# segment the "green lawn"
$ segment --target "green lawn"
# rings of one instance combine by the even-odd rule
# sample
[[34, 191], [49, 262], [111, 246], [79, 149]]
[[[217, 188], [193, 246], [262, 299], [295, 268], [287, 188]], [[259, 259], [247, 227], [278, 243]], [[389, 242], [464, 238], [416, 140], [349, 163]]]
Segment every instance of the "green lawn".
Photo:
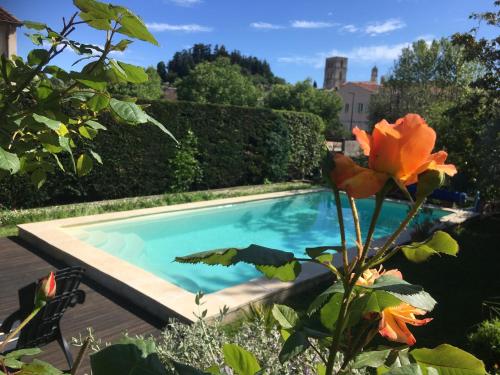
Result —
[[175, 193], [153, 196], [128, 198], [96, 202], [74, 204], [19, 210], [6, 210], [0, 211], [0, 237], [11, 236], [17, 235], [17, 224], [89, 215], [111, 212], [153, 207], [208, 200], [282, 191], [313, 188], [317, 186], [301, 182], [291, 182], [289, 183], [280, 183], [239, 187], [223, 189], [179, 193]]

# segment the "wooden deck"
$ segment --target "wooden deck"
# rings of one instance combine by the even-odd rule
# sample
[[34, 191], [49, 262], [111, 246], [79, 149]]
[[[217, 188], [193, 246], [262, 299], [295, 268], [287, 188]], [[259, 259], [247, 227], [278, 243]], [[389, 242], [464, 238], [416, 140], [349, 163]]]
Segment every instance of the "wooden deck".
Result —
[[[84, 304], [68, 310], [62, 320], [62, 332], [69, 343], [72, 337], [76, 337], [80, 334], [85, 335], [88, 327], [92, 327], [96, 336], [104, 342], [110, 342], [120, 337], [125, 331], [132, 335], [157, 335], [164, 323], [121, 301], [108, 292], [89, 280], [84, 279], [81, 287], [86, 293], [86, 300]], [[0, 321], [18, 308], [17, 290], [22, 287], [48, 274], [51, 270], [64, 267], [64, 265], [47, 258], [36, 255], [36, 250], [21, 242], [16, 236], [12, 238], [0, 238]], [[58, 368], [68, 369], [64, 356], [56, 342], [42, 348], [43, 353], [39, 358], [48, 361]], [[89, 373], [88, 354], [78, 373], [82, 374]], [[75, 358], [78, 348], [72, 347], [72, 351]]]

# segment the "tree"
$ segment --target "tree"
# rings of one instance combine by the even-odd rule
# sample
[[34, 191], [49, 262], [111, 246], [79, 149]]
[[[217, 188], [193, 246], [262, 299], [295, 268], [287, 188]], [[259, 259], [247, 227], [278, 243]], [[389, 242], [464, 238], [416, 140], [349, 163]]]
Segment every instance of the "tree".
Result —
[[[58, 167], [66, 172], [70, 171], [79, 176], [89, 173], [95, 161], [102, 163], [101, 158], [92, 148], [92, 139], [100, 132], [107, 129], [98, 122], [100, 112], [108, 112], [120, 122], [135, 125], [151, 123], [170, 135], [164, 126], [145, 112], [140, 106], [130, 101], [124, 101], [113, 98], [107, 90], [109, 84], [122, 83], [145, 83], [149, 77], [141, 67], [114, 60], [109, 54], [113, 51], [124, 51], [134, 38], [158, 45], [157, 41], [149, 32], [141, 19], [125, 7], [102, 3], [95, 0], [73, 0], [79, 11], [63, 21], [63, 26], [59, 32], [45, 24], [26, 20], [23, 26], [36, 31], [28, 35], [37, 48], [29, 52], [26, 61], [17, 55], [9, 59], [2, 55], [0, 62], [0, 178], [9, 174], [26, 173], [38, 188], [45, 182], [48, 173]], [[102, 46], [83, 43], [70, 39], [72, 33], [80, 23], [98, 30], [106, 30], [106, 39]], [[91, 60], [79, 71], [66, 72], [55, 64], [53, 60], [66, 49], [71, 49], [80, 57], [77, 61]], [[113, 39], [118, 33], [128, 37], [117, 42]]]
[[157, 72], [160, 77], [162, 81], [162, 82], [166, 82], [168, 78], [167, 68], [165, 62], [161, 61], [157, 64]]
[[231, 64], [239, 65], [243, 74], [253, 78], [255, 84], [258, 83], [267, 86], [277, 83], [284, 83], [285, 81], [281, 78], [274, 76], [267, 61], [259, 59], [253, 56], [243, 56], [240, 51], [236, 50], [228, 52], [224, 45], [216, 45], [213, 50], [211, 45], [200, 44], [194, 44], [192, 48], [183, 50], [175, 53], [173, 57], [168, 63], [168, 71], [165, 81], [172, 83], [179, 78], [183, 78], [188, 75], [195, 66], [201, 63], [214, 61], [221, 57], [226, 57], [230, 59]]
[[109, 87], [109, 92], [116, 96], [136, 98], [139, 99], [151, 100], [160, 99], [163, 94], [160, 76], [154, 67], [148, 67], [145, 71], [148, 76], [148, 81], [141, 83], [126, 83], [114, 84]]
[[478, 73], [479, 65], [474, 61], [467, 61], [461, 48], [452, 44], [450, 40], [444, 38], [440, 40], [435, 40], [430, 44], [423, 40], [417, 41], [403, 50], [401, 56], [395, 61], [394, 66], [378, 93], [371, 97], [369, 112], [370, 122], [375, 123], [384, 118], [389, 121], [393, 121], [409, 112], [415, 112], [427, 117], [433, 105], [440, 105], [444, 101], [448, 102], [456, 100], [463, 94], [464, 90]]
[[342, 131], [342, 128], [338, 118], [342, 105], [340, 97], [334, 91], [319, 90], [315, 89], [310, 79], [298, 82], [294, 85], [288, 84], [282, 84], [274, 85], [264, 100], [264, 105], [269, 108], [290, 110], [304, 112], [309, 112], [318, 115], [324, 120], [326, 127], [326, 131], [331, 134], [336, 135]]
[[203, 62], [196, 66], [190, 74], [176, 82], [178, 98], [182, 100], [192, 101], [202, 103], [210, 103], [225, 104], [247, 106], [256, 106], [260, 95], [259, 91], [254, 85], [250, 79], [242, 74], [239, 66], [231, 64], [228, 58], [220, 58], [213, 62]]

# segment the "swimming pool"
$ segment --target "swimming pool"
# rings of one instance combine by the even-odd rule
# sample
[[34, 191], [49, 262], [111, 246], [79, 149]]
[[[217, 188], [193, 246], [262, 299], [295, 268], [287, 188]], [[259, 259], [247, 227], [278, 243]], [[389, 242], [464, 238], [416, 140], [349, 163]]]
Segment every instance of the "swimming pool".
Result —
[[[192, 293], [200, 291], [211, 293], [243, 283], [262, 276], [254, 267], [243, 263], [230, 267], [173, 263], [174, 258], [196, 252], [231, 247], [246, 247], [252, 243], [293, 252], [299, 257], [304, 256], [304, 248], [325, 245], [338, 245], [340, 241], [336, 212], [331, 192], [320, 191], [312, 193], [243, 203], [167, 213], [69, 228], [70, 234], [90, 245], [143, 269]], [[408, 208], [406, 204], [388, 201], [384, 205], [375, 236], [379, 238], [389, 235], [407, 214]], [[374, 205], [374, 199], [364, 199], [357, 202], [362, 230], [366, 234]], [[347, 238], [349, 246], [354, 246], [354, 232], [351, 213], [347, 199], [343, 195], [342, 205], [346, 221]], [[425, 215], [435, 221], [450, 212], [434, 209]]]
[[[124, 301], [166, 322], [172, 315], [188, 322], [197, 320], [193, 313], [198, 310], [194, 294], [200, 289], [209, 293], [203, 306], [207, 311], [207, 319], [218, 318], [221, 307], [228, 307], [227, 319], [238, 316], [236, 312], [252, 303], [282, 300], [288, 296], [311, 287], [328, 278], [331, 274], [319, 264], [305, 263], [298, 278], [292, 282], [282, 282], [265, 278], [250, 266], [240, 265], [226, 268], [213, 266], [180, 264], [172, 262], [175, 256], [212, 249], [236, 246], [243, 247], [253, 243], [294, 252], [301, 256], [306, 246], [338, 245], [338, 233], [335, 211], [330, 192], [321, 189], [280, 192], [118, 212], [18, 225], [20, 237], [38, 251], [64, 264], [84, 266], [87, 277]], [[375, 235], [382, 242], [406, 213], [408, 205], [392, 201], [385, 201], [380, 225]], [[467, 211], [433, 208], [429, 214], [432, 219], [440, 219], [440, 225], [462, 222], [472, 215]], [[366, 234], [374, 200], [358, 200], [363, 229]], [[342, 201], [348, 235], [349, 245], [353, 245], [352, 218], [344, 196]], [[408, 231], [404, 231], [398, 241], [408, 241]], [[338, 266], [340, 257], [334, 257], [334, 263]]]

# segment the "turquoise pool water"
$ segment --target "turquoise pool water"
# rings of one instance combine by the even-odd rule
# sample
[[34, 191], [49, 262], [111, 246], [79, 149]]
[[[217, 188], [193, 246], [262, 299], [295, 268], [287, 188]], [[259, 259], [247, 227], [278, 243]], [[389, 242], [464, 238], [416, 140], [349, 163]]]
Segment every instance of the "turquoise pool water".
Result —
[[[288, 197], [264, 200], [224, 206], [145, 216], [144, 217], [76, 227], [69, 230], [76, 236], [85, 242], [144, 269], [193, 293], [201, 290], [208, 294], [262, 276], [252, 266], [241, 264], [231, 267], [181, 264], [173, 262], [174, 257], [201, 251], [231, 247], [245, 247], [253, 243], [273, 248], [291, 251], [301, 257], [304, 253], [304, 248], [325, 245], [338, 245], [340, 241], [335, 206], [330, 192], [317, 192]], [[404, 203], [385, 202], [375, 237], [379, 238], [390, 234], [405, 216], [408, 209]], [[374, 199], [357, 200], [357, 204], [362, 224], [362, 231], [366, 234], [374, 205]], [[342, 204], [346, 222], [347, 238], [350, 245], [354, 246], [354, 234], [352, 218], [347, 200], [343, 195]], [[437, 219], [449, 213], [445, 211], [434, 210], [426, 216]]]

